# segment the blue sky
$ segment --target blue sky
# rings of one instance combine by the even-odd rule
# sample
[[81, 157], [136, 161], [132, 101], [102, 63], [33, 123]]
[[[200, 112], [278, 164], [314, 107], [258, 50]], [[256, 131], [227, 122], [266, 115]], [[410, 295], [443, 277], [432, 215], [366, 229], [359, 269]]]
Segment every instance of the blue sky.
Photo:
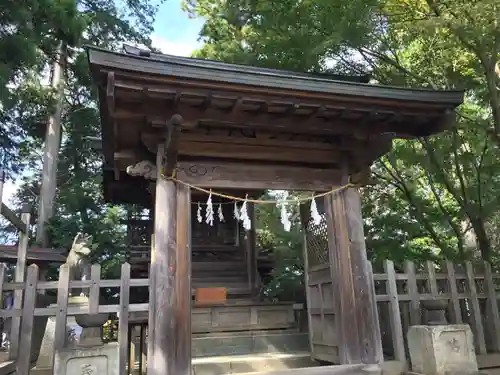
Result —
[[187, 13], [182, 10], [181, 5], [181, 0], [166, 0], [160, 7], [159, 11], [156, 17], [152, 39], [153, 46], [160, 49], [164, 53], [182, 56], [189, 56], [195, 49], [199, 48], [201, 44], [197, 41], [199, 32], [203, 24], [203, 19], [190, 19]]
[[[161, 6], [157, 15], [154, 27], [154, 32], [151, 37], [153, 46], [159, 49], [164, 53], [181, 56], [189, 56], [193, 51], [202, 45], [198, 40], [198, 34], [203, 24], [203, 19], [190, 19], [187, 13], [182, 10], [181, 5], [181, 0], [166, 0]], [[3, 202], [10, 202], [18, 186], [12, 179], [8, 179], [4, 185], [3, 194]]]

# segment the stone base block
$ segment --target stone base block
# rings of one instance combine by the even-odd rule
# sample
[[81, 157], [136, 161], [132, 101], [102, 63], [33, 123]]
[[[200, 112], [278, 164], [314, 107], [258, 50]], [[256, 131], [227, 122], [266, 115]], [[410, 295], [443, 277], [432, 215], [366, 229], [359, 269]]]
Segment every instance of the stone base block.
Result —
[[436, 326], [411, 326], [408, 332], [408, 342], [413, 372], [429, 375], [444, 375], [457, 373], [464, 374], [476, 374], [478, 370], [477, 362], [474, 347], [473, 336], [469, 325], [438, 325]]
[[55, 353], [54, 366], [54, 375], [75, 375], [79, 374], [86, 375], [119, 375], [119, 364], [118, 343], [109, 343], [101, 346], [93, 347], [76, 347], [67, 349], [59, 350]]

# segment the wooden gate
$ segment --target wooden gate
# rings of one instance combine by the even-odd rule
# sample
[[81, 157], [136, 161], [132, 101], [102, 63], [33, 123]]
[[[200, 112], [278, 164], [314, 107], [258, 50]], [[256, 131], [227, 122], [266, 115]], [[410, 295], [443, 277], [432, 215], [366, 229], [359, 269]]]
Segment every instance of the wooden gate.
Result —
[[310, 208], [303, 204], [300, 211], [302, 226], [304, 230], [304, 257], [305, 279], [311, 355], [313, 359], [334, 363], [339, 363], [339, 348], [337, 322], [337, 308], [335, 286], [332, 281], [334, 264], [329, 255], [327, 229], [327, 222], [325, 213], [321, 211], [322, 205], [318, 205], [318, 209], [321, 215], [321, 220], [317, 225], [310, 216]]

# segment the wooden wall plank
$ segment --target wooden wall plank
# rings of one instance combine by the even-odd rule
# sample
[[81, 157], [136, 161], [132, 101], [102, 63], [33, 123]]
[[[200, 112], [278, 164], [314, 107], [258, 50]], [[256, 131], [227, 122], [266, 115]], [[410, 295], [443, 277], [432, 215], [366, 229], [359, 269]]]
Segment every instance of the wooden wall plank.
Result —
[[[130, 264], [126, 263], [121, 266], [120, 306], [118, 334], [119, 350], [119, 375], [127, 375], [127, 361], [129, 345], [128, 337], [129, 319], [130, 286]], [[134, 363], [130, 363], [131, 368], [133, 368]]]
[[329, 149], [315, 148], [305, 149], [289, 148], [284, 141], [280, 148], [273, 145], [258, 145], [238, 144], [226, 142], [208, 142], [210, 141], [198, 142], [187, 141], [181, 139], [179, 146], [179, 155], [200, 158], [230, 158], [244, 161], [247, 160], [267, 160], [271, 162], [308, 163], [331, 165], [337, 161], [340, 155], [340, 151], [333, 146]]
[[24, 354], [18, 356], [16, 363], [16, 375], [29, 375], [31, 363], [32, 337], [34, 326], [34, 314], [36, 302], [38, 275], [39, 271], [38, 266], [32, 265], [28, 268], [25, 286], [24, 300], [22, 314], [22, 323], [19, 346], [19, 352]]

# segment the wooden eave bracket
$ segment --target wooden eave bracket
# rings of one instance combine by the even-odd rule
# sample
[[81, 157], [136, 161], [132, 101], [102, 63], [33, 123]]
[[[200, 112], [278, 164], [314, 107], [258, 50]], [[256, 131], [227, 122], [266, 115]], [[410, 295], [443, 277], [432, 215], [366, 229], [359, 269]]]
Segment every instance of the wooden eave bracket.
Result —
[[172, 176], [173, 172], [176, 167], [177, 163], [179, 147], [179, 140], [181, 127], [183, 122], [183, 117], [175, 113], [167, 123], [166, 130], [167, 130], [165, 142], [165, 159], [164, 172], [166, 176]]
[[108, 112], [111, 118], [114, 118], [115, 110], [115, 105], [116, 101], [115, 94], [115, 73], [113, 72], [108, 72], [107, 75], [106, 95], [106, 99], [108, 110]]
[[[116, 106], [115, 87], [115, 72], [107, 72], [106, 97], [106, 101], [108, 113], [111, 122], [113, 127], [113, 150], [114, 152], [118, 151], [117, 138], [118, 126], [115, 117]], [[119, 168], [116, 165], [116, 163], [113, 163], [113, 167], [114, 175], [115, 180], [119, 180], [120, 174]]]

